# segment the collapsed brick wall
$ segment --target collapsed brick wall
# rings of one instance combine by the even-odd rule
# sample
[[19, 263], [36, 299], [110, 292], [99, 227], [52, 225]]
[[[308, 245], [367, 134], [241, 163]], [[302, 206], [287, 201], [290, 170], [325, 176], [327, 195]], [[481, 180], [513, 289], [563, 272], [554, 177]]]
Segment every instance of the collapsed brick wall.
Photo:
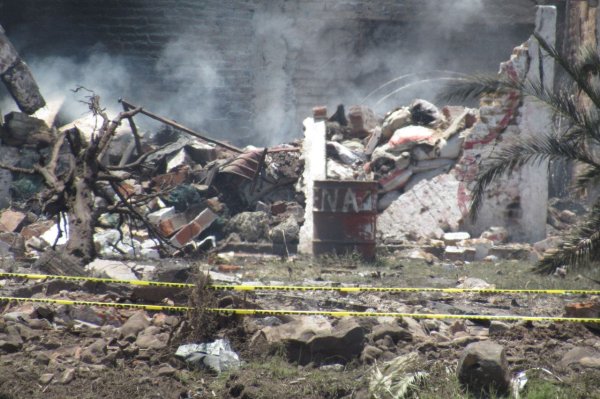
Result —
[[[316, 1], [256, 0], [154, 0], [150, 2], [138, 0], [79, 1], [75, 0], [31, 0], [26, 2], [7, 2], [0, 6], [0, 20], [26, 59], [34, 55], [57, 55], [82, 56], [97, 49], [127, 58], [134, 67], [140, 85], [160, 85], [161, 79], [153, 67], [167, 43], [183, 35], [193, 39], [198, 53], [219, 51], [218, 73], [223, 81], [209, 93], [219, 99], [209, 122], [198, 127], [240, 143], [262, 144], [266, 141], [281, 141], [299, 135], [301, 121], [315, 104], [326, 104], [331, 107], [342, 101], [355, 102], [366, 93], [355, 90], [375, 87], [400, 73], [384, 62], [386, 57], [400, 50], [404, 53], [418, 55], [426, 49], [434, 47], [449, 50], [453, 55], [434, 58], [432, 62], [460, 71], [495, 70], [500, 54], [505, 54], [532, 31], [533, 7], [520, 0], [502, 1], [484, 0], [486, 15], [453, 34], [436, 33], [435, 27], [440, 16], [421, 0], [367, 2], [355, 0]], [[369, 68], [364, 68], [363, 59], [372, 49], [380, 49], [381, 62], [374, 61]], [[482, 50], [476, 53], [468, 47], [475, 31]], [[166, 101], [178, 94], [165, 87], [161, 96]], [[270, 26], [273, 13], [282, 17], [279, 25]], [[415, 57], [406, 57], [401, 60], [410, 69]], [[133, 100], [140, 96], [125, 94]], [[294, 35], [302, 39], [295, 42]]]

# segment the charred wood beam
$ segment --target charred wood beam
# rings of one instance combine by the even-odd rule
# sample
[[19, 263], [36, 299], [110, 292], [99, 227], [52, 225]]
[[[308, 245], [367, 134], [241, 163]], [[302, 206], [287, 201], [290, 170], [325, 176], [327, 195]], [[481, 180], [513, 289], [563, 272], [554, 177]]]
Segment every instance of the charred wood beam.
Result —
[[[134, 122], [133, 117], [127, 117], [128, 121], [134, 137], [134, 141], [136, 150], [138, 156], [142, 155], [142, 147], [141, 140], [137, 127]], [[131, 110], [134, 109], [127, 104], [123, 102], [122, 101], [123, 110], [126, 112]], [[121, 162], [125, 163], [127, 161], [124, 156]]]
[[168, 125], [174, 128], [182, 131], [207, 142], [215, 144], [227, 149], [228, 149], [237, 153], [243, 153], [243, 150], [232, 145], [207, 137], [176, 122], [145, 110], [130, 103], [123, 99], [118, 100], [125, 106], [129, 108], [138, 108], [140, 109], [139, 113], [143, 114], [153, 119]]

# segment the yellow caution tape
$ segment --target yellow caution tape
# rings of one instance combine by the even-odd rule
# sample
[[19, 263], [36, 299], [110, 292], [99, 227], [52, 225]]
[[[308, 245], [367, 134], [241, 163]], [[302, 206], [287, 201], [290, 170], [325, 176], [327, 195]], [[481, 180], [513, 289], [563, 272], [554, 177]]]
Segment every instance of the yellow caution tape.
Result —
[[[467, 288], [439, 288], [417, 287], [350, 287], [296, 286], [262, 285], [213, 285], [207, 286], [208, 289], [217, 290], [250, 291], [329, 291], [345, 293], [378, 292], [435, 292], [452, 294], [461, 293], [504, 294], [537, 294], [560, 295], [600, 295], [600, 290], [549, 289], [489, 289]], [[34, 279], [52, 279], [76, 281], [84, 281], [141, 286], [184, 288], [193, 288], [196, 284], [186, 283], [160, 282], [139, 280], [123, 280], [107, 278], [35, 274], [9, 273], [0, 273], [0, 277]]]
[[[600, 323], [600, 318], [577, 318], [557, 317], [535, 316], [501, 315], [430, 314], [410, 313], [382, 312], [325, 311], [272, 310], [250, 309], [206, 308], [208, 312], [230, 315], [275, 316], [289, 315], [302, 316], [315, 316], [319, 315], [337, 317], [382, 317], [428, 319], [454, 319], [477, 320], [522, 321], [541, 322], [545, 321], [552, 322], [593, 323]], [[192, 307], [184, 306], [155, 305], [147, 304], [133, 304], [102, 302], [72, 300], [64, 299], [39, 298], [0, 297], [0, 302], [19, 302], [48, 303], [64, 305], [73, 305], [107, 307], [126, 309], [142, 309], [152, 311], [185, 312], [193, 309]]]

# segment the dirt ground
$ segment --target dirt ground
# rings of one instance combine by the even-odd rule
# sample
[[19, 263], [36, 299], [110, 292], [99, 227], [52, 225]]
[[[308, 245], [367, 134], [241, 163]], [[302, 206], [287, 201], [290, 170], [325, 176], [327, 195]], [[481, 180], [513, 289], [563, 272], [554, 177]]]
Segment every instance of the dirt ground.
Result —
[[[280, 351], [252, 346], [247, 330], [251, 317], [222, 317], [210, 327], [196, 325], [193, 332], [178, 331], [161, 350], [127, 356], [127, 343], [111, 336], [109, 327], [95, 328], [79, 325], [34, 329], [18, 351], [4, 350], [0, 357], [0, 399], [32, 398], [277, 398], [368, 398], [368, 379], [374, 367], [357, 359], [345, 364], [322, 365], [310, 364], [301, 366], [287, 360]], [[547, 397], [589, 398], [600, 397], [600, 371], [595, 368], [583, 368], [578, 365], [560, 366], [560, 360], [568, 350], [580, 346], [600, 348], [599, 334], [580, 324], [544, 322], [515, 322], [506, 330], [485, 335], [490, 322], [440, 321], [453, 330], [469, 332], [450, 340], [415, 340], [397, 343], [388, 356], [415, 352], [419, 354], [423, 369], [432, 376], [415, 397], [469, 397], [457, 385], [454, 371], [463, 348], [479, 334], [505, 346], [512, 373], [542, 368], [550, 372], [542, 380], [551, 382], [553, 391]], [[571, 273], [564, 278], [534, 275], [529, 270], [530, 265], [522, 262], [457, 264], [445, 263], [427, 264], [421, 261], [406, 261], [388, 255], [374, 264], [363, 264], [352, 257], [315, 260], [282, 261], [265, 258], [236, 259], [234, 263], [242, 268], [228, 275], [238, 280], [260, 282], [264, 284], [396, 286], [415, 287], [454, 287], [466, 277], [480, 278], [499, 288], [559, 288], [598, 289], [597, 272]], [[421, 313], [562, 316], [565, 303], [590, 299], [583, 296], [449, 294], [435, 293], [382, 293], [342, 294], [335, 292], [285, 292], [254, 292], [243, 297], [220, 293], [218, 303], [241, 301], [268, 309], [380, 311]], [[190, 369], [173, 355], [179, 344], [188, 341], [198, 332], [217, 337], [227, 337], [244, 363], [240, 369], [219, 374], [210, 371]], [[100, 339], [105, 339], [109, 349], [103, 353], [101, 360], [82, 363], [88, 347]], [[11, 286], [33, 284], [26, 281], [9, 281], [2, 288], [4, 296]], [[113, 312], [102, 310], [126, 321], [135, 311]], [[216, 270], [217, 266], [194, 261], [198, 268]], [[0, 330], [8, 331], [14, 325], [3, 319]], [[3, 315], [14, 311], [14, 305], [3, 305]], [[88, 294], [89, 299], [106, 300], [100, 293]], [[179, 322], [189, 319], [190, 315], [176, 315]], [[374, 318], [360, 318], [359, 323], [372, 323]], [[112, 347], [121, 355], [110, 358]], [[44, 380], [44, 375], [54, 373], [51, 381]], [[434, 328], [434, 322], [423, 323]]]

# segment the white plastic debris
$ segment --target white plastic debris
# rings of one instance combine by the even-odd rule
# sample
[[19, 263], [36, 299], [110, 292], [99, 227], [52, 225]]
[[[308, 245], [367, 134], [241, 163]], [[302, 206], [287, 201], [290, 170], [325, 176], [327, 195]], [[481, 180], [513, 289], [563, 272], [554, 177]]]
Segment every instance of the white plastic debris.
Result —
[[225, 339], [219, 339], [211, 343], [192, 344], [180, 345], [176, 352], [175, 356], [185, 361], [188, 365], [196, 367], [207, 367], [219, 373], [223, 371], [236, 369], [240, 367], [241, 363], [239, 357], [231, 348], [229, 342]]

